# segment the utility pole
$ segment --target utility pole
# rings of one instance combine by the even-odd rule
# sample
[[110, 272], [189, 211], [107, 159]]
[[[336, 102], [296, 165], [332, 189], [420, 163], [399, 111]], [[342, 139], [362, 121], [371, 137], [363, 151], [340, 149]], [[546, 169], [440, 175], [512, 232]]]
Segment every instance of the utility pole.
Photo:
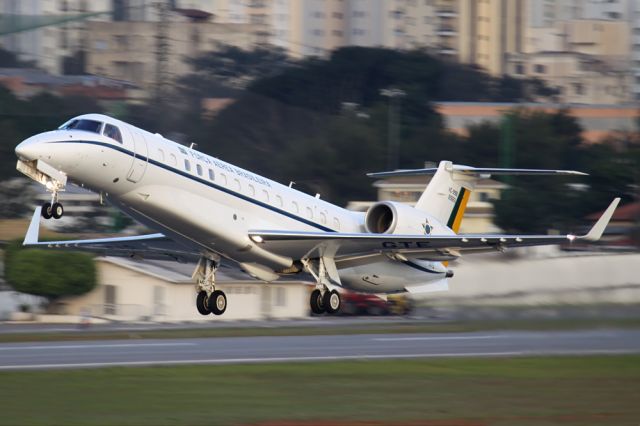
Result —
[[164, 103], [167, 93], [166, 93], [169, 80], [168, 71], [169, 47], [169, 37], [168, 33], [169, 17], [169, 2], [165, 0], [161, 0], [155, 4], [158, 14], [155, 39], [155, 85], [154, 96], [159, 104]]
[[389, 98], [388, 113], [388, 135], [387, 158], [387, 170], [396, 170], [399, 166], [399, 138], [400, 124], [399, 120], [400, 114], [400, 107], [399, 98], [404, 96], [407, 94], [403, 90], [394, 88], [380, 90], [381, 95]]

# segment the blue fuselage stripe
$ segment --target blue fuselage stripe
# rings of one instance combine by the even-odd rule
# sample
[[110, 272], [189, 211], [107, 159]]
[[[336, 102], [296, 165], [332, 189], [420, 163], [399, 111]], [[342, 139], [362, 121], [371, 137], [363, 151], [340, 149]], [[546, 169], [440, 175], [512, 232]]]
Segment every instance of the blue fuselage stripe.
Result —
[[336, 232], [335, 230], [316, 223], [265, 203], [216, 184], [160, 162], [133, 152], [128, 150], [123, 147], [117, 146], [102, 142], [82, 140], [76, 140], [74, 141], [56, 141], [48, 143], [61, 144], [87, 144], [100, 146], [112, 149], [120, 152], [139, 160], [143, 161], [202, 184], [261, 207], [267, 209], [321, 230], [327, 232]]

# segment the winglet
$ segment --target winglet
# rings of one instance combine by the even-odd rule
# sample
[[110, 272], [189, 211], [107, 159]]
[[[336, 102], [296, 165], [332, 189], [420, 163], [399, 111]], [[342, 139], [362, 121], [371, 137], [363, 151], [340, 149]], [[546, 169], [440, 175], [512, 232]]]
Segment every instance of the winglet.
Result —
[[40, 242], [38, 241], [39, 237], [39, 229], [41, 214], [41, 206], [38, 206], [35, 210], [23, 242], [23, 245], [27, 246], [30, 245], [36, 245]]
[[596, 223], [587, 234], [577, 238], [582, 239], [589, 241], [596, 241], [600, 239], [605, 229], [613, 215], [615, 210], [620, 202], [620, 198], [615, 198], [599, 219]]

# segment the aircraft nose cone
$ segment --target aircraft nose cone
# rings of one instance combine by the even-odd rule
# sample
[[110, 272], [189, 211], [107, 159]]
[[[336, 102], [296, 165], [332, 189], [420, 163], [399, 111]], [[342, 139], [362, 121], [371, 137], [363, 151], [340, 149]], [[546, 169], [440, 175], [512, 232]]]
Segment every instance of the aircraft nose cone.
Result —
[[15, 147], [15, 151], [16, 155], [20, 158], [24, 160], [29, 161], [35, 160], [42, 157], [44, 153], [44, 143], [36, 135], [25, 140]]

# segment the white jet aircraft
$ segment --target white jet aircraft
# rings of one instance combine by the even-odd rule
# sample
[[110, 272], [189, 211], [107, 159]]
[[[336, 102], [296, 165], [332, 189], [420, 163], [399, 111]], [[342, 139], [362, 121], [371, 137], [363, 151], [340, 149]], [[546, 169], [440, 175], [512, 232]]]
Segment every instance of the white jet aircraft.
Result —
[[[103, 254], [145, 258], [167, 258], [179, 261], [198, 261], [193, 276], [196, 281], [196, 307], [201, 314], [222, 314], [228, 305], [225, 294], [216, 288], [215, 273], [222, 259], [236, 263], [251, 276], [270, 283], [283, 274], [309, 272], [318, 284], [309, 297], [313, 313], [336, 313], [340, 307], [340, 288], [382, 295], [401, 292], [420, 293], [448, 290], [447, 279], [454, 274], [444, 265], [462, 254], [501, 250], [512, 247], [554, 244], [580, 239], [594, 241], [600, 238], [619, 201], [615, 199], [590, 231], [585, 236], [457, 234], [470, 193], [479, 178], [502, 174], [557, 175], [582, 175], [575, 171], [518, 169], [474, 168], [442, 161], [437, 168], [374, 173], [369, 176], [434, 175], [414, 207], [391, 201], [376, 202], [364, 213], [350, 211], [237, 167], [223, 161], [105, 115], [89, 114], [75, 117], [57, 129], [30, 137], [16, 147], [18, 170], [45, 186], [52, 194], [51, 201], [36, 209], [24, 241], [24, 246], [81, 249]], [[64, 212], [59, 196], [69, 182], [96, 192], [124, 212], [159, 233], [130, 237], [40, 242], [38, 238], [40, 219], [61, 218]]]

